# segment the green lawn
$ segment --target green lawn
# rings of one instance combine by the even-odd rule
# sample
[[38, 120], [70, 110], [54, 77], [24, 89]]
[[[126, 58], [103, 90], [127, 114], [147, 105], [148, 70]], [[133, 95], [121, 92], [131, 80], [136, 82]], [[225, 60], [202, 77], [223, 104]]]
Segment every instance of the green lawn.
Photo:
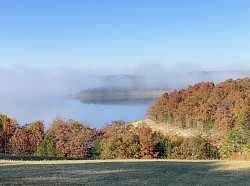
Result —
[[68, 160], [46, 161], [20, 161], [0, 160], [0, 185], [108, 185], [176, 185], [246, 185], [250, 184], [250, 161], [175, 161], [159, 160], [155, 161], [151, 160], [130, 160], [98, 161]]

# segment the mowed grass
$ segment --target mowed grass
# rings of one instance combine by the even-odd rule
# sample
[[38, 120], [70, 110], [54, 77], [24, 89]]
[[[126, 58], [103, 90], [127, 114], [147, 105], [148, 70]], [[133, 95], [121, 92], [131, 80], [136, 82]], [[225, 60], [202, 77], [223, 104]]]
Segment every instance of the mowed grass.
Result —
[[250, 161], [197, 161], [153, 160], [106, 160], [102, 161], [92, 160], [67, 160], [45, 161], [20, 161], [0, 160], [0, 185], [108, 185], [163, 185], [250, 185]]

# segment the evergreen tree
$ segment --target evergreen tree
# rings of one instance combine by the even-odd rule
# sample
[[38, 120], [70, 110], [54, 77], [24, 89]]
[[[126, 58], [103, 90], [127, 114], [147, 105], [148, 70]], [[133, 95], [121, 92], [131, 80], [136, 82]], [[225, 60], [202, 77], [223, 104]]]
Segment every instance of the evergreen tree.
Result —
[[44, 139], [38, 148], [38, 154], [42, 156], [61, 156], [61, 154], [59, 150], [57, 149], [56, 148], [55, 136], [54, 135], [52, 132], [47, 132]]

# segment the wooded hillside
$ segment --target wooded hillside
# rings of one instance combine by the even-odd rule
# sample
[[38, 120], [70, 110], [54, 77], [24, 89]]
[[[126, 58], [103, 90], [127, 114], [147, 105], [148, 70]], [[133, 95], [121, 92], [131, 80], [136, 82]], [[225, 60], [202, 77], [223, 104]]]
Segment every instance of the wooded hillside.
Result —
[[147, 113], [147, 117], [155, 121], [165, 123], [182, 128], [197, 128], [204, 134], [210, 135], [211, 143], [218, 148], [222, 157], [229, 157], [233, 155], [236, 156], [244, 154], [248, 154], [250, 145], [250, 131], [249, 133], [250, 125], [250, 78], [234, 80], [230, 79], [215, 85], [211, 82], [202, 82], [178, 91], [176, 90], [169, 93], [165, 93], [162, 97], [157, 100], [155, 104], [148, 109]]

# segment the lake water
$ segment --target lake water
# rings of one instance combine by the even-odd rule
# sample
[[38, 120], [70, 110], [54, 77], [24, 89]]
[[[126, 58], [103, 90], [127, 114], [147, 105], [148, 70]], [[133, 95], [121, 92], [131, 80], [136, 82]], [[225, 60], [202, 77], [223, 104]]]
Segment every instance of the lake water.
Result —
[[36, 120], [43, 120], [46, 126], [50, 124], [52, 120], [55, 116], [60, 116], [66, 119], [73, 119], [81, 122], [85, 122], [94, 128], [101, 128], [104, 123], [109, 123], [114, 120], [120, 120], [129, 121], [140, 120], [144, 118], [147, 109], [150, 103], [145, 103], [137, 105], [129, 104], [107, 104], [109, 105], [101, 104], [84, 104], [77, 100], [73, 100], [69, 99], [52, 97], [48, 98], [15, 98], [0, 98], [1, 104], [1, 108], [0, 113], [5, 114], [10, 117], [16, 119], [22, 125], [32, 122]]

